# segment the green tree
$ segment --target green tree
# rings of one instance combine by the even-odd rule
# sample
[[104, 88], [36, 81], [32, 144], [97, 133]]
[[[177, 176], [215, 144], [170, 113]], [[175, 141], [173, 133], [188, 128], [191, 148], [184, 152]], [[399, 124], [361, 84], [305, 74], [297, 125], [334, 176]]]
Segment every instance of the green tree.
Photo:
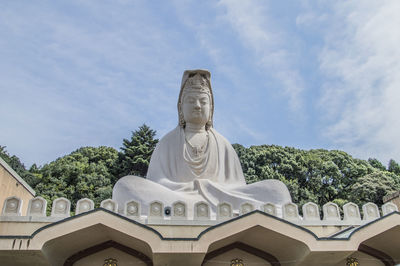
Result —
[[21, 176], [22, 176], [25, 174], [26, 170], [25, 166], [21, 162], [19, 158], [17, 156], [13, 155], [11, 156], [6, 150], [6, 146], [0, 146], [0, 157], [16, 172]]
[[391, 159], [389, 162], [388, 169], [388, 171], [393, 173], [397, 175], [400, 175], [400, 166], [395, 160]]
[[249, 149], [235, 143], [234, 147], [240, 159], [247, 183], [251, 183], [266, 179], [277, 179], [286, 184], [291, 194], [293, 201], [301, 205], [309, 201], [313, 201], [321, 206], [329, 201], [333, 201], [341, 205], [351, 199], [352, 187], [360, 177], [370, 174], [375, 171], [380, 171], [375, 168], [367, 161], [356, 159], [344, 152], [335, 150], [329, 151], [321, 149], [305, 151], [289, 147], [284, 147], [273, 145], [250, 146]]
[[119, 152], [115, 171], [117, 178], [127, 175], [135, 175], [144, 177], [146, 175], [150, 160], [152, 154], [159, 139], [155, 139], [156, 131], [150, 129], [147, 125], [143, 124], [139, 129], [133, 132], [130, 140], [126, 139], [123, 139], [123, 147], [121, 147], [121, 152]]
[[[291, 194], [293, 202], [301, 205], [309, 201], [315, 202], [321, 206], [331, 200], [341, 206], [347, 202], [352, 201], [360, 205], [369, 201], [382, 205], [382, 197], [400, 189], [400, 166], [395, 160], [390, 160], [388, 170], [376, 159], [371, 158], [367, 161], [354, 158], [345, 152], [336, 150], [331, 151], [320, 149], [306, 151], [289, 147], [284, 147], [273, 145], [252, 146], [247, 148], [239, 144], [233, 145], [239, 157], [247, 183], [251, 183], [266, 179], [277, 179], [286, 184]], [[34, 163], [28, 172], [18, 157], [9, 155], [4, 146], [0, 146], [0, 156], [41, 196], [47, 199], [51, 203], [55, 198], [64, 197], [70, 199], [74, 207], [78, 200], [85, 197], [93, 199], [97, 207], [102, 200], [111, 197], [113, 187], [118, 178], [125, 175], [131, 175], [145, 176], [147, 171], [152, 153], [158, 141], [155, 137], [156, 132], [143, 124], [138, 130], [133, 131], [130, 139], [124, 139], [120, 152], [110, 147], [83, 147], [40, 168]]]
[[386, 170], [386, 168], [380, 161], [375, 158], [369, 158], [368, 161], [371, 166], [377, 169], [384, 171]]
[[111, 198], [112, 194], [113, 181], [113, 175], [111, 171], [118, 157], [118, 152], [114, 148], [102, 146], [100, 147], [83, 147], [50, 163], [43, 166], [40, 170], [34, 169], [38, 178], [40, 180], [34, 188], [37, 194], [48, 200], [49, 204], [55, 199], [59, 197], [66, 197], [71, 201], [73, 208], [79, 199], [87, 197], [94, 201], [97, 207], [103, 199]]
[[398, 181], [399, 177], [390, 172], [384, 171], [376, 171], [361, 177], [351, 187], [351, 193], [349, 193], [349, 198], [355, 203], [361, 205], [368, 202], [373, 202], [379, 205], [383, 204], [382, 198], [386, 195], [396, 192], [399, 188]]
[[17, 156], [13, 155], [11, 155], [6, 151], [6, 147], [4, 146], [0, 146], [0, 156], [17, 174], [22, 178], [32, 187], [33, 187], [37, 184], [38, 180], [36, 176], [28, 171], [26, 169], [24, 165]]

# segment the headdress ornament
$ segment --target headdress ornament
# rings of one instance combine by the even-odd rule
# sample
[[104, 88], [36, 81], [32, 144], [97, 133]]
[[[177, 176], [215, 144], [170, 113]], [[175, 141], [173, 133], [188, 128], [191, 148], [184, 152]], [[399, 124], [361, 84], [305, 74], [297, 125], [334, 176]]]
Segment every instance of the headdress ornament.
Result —
[[211, 84], [210, 80], [211, 74], [208, 70], [196, 69], [198, 70], [186, 70], [183, 75], [181, 84], [181, 88], [178, 101], [178, 106], [179, 124], [181, 127], [185, 127], [185, 123], [181, 107], [184, 93], [190, 92], [194, 91], [207, 93], [210, 97], [210, 116], [209, 120], [206, 125], [206, 129], [212, 128], [213, 120], [214, 102]]
[[200, 73], [191, 73], [193, 74], [189, 75], [184, 85], [184, 93], [191, 92], [202, 92], [210, 94], [210, 91], [208, 83], [205, 75]]

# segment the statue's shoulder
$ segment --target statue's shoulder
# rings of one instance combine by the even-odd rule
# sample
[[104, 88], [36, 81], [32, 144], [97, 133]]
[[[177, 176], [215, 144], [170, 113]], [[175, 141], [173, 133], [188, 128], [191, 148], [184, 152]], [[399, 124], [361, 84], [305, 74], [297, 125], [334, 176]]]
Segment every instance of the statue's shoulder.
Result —
[[169, 132], [160, 139], [157, 145], [158, 146], [160, 147], [172, 145], [176, 145], [176, 142], [179, 141], [180, 136], [181, 132], [180, 133], [181, 129], [178, 125], [177, 127]]
[[211, 134], [213, 134], [218, 141], [221, 141], [232, 146], [230, 142], [223, 136], [217, 131], [213, 128], [211, 128], [209, 129]]
[[209, 128], [211, 134], [212, 133], [215, 137], [219, 144], [223, 144], [229, 148], [230, 148], [234, 149], [233, 148], [230, 142], [222, 135], [213, 128]]

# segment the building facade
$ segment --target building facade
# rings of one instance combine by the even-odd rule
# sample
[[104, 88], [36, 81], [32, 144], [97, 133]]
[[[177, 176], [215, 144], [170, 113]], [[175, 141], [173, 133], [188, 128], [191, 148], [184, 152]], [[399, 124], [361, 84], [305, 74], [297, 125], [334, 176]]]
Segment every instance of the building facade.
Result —
[[[22, 200], [23, 202], [27, 202], [35, 196], [35, 192], [16, 172], [0, 157], [0, 209], [3, 209], [3, 204], [5, 201], [5, 199], [11, 196], [15, 196]], [[25, 215], [27, 212], [28, 203], [22, 206], [21, 212]]]
[[[356, 204], [346, 204], [341, 211], [333, 202], [322, 206], [322, 220], [319, 207], [312, 202], [302, 206], [302, 217], [298, 212], [298, 206], [292, 203], [286, 205], [279, 211], [271, 204], [265, 204], [261, 210], [244, 203], [239, 214], [232, 213], [226, 203], [219, 204], [217, 217], [211, 216], [209, 206], [203, 203], [195, 206], [187, 206], [181, 202], [176, 202], [172, 207], [171, 212], [165, 212], [161, 202], [155, 201], [150, 207], [149, 217], [139, 216], [140, 202], [127, 202], [123, 213], [118, 213], [116, 203], [111, 200], [103, 201], [100, 208], [95, 209], [90, 198], [78, 201], [74, 216], [70, 216], [70, 204], [67, 199], [61, 198], [54, 201], [51, 216], [46, 216], [45, 210], [47, 202], [38, 196], [28, 202], [28, 215], [20, 215], [12, 208], [5, 208], [0, 217], [0, 257], [1, 265], [76, 265], [115, 265], [270, 265], [369, 265], [395, 265], [400, 262], [400, 214], [394, 204], [388, 203], [379, 208], [374, 204], [370, 203], [363, 206], [362, 217]], [[16, 197], [10, 197], [4, 202], [7, 206], [16, 200], [21, 201]], [[187, 217], [187, 208], [194, 208], [195, 217]]]

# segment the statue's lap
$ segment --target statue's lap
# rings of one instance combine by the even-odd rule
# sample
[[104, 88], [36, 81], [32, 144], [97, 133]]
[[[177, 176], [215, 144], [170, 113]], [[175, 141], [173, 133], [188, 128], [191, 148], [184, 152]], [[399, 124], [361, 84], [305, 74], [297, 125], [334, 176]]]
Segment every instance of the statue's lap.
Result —
[[140, 203], [142, 207], [142, 212], [146, 214], [150, 203], [154, 201], [161, 201], [166, 206], [170, 206], [177, 201], [182, 201], [186, 203], [188, 207], [193, 206], [196, 202], [203, 201], [207, 202], [214, 212], [218, 204], [224, 202], [229, 202], [233, 207], [237, 211], [241, 203], [247, 202], [251, 203], [257, 207], [268, 202], [280, 205], [291, 201], [290, 193], [285, 185], [281, 181], [275, 180], [264, 180], [247, 185], [235, 186], [222, 185], [216, 184], [206, 179], [195, 180], [191, 186], [194, 189], [190, 191], [175, 191], [165, 186], [144, 178], [136, 176], [125, 176], [118, 181], [114, 187], [113, 194], [113, 199], [119, 203], [119, 209], [122, 211], [124, 203], [134, 200]]

